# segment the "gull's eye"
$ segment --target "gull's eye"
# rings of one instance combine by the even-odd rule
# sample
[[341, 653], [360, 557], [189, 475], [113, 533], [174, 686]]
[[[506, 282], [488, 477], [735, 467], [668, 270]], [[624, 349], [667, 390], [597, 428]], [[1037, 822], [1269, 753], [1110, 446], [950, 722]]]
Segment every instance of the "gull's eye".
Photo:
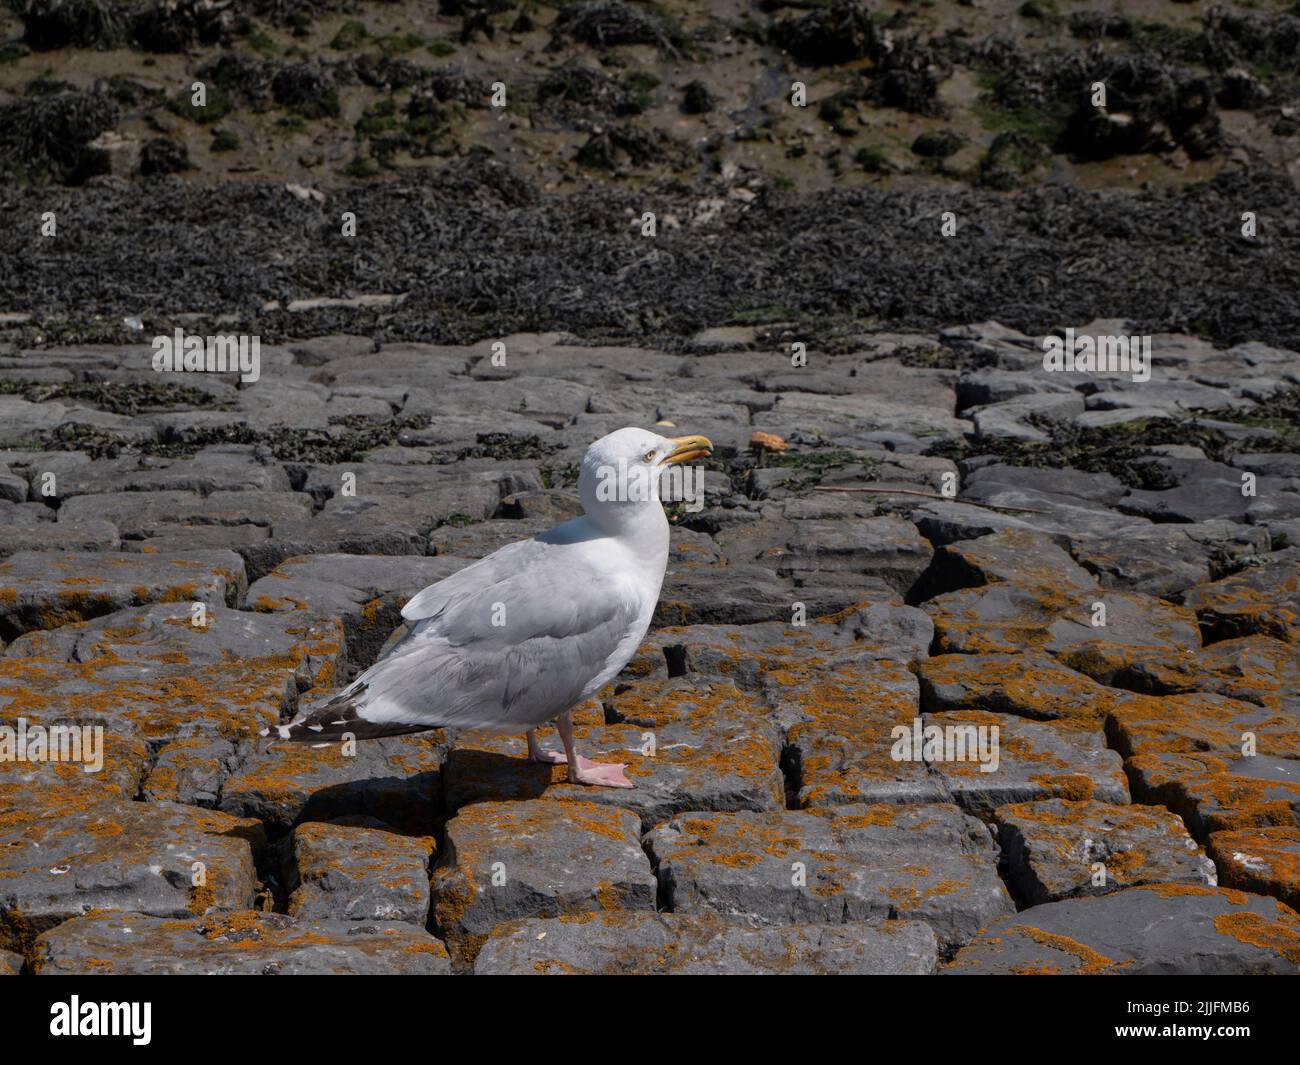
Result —
[[652, 449], [652, 450], [646, 452], [643, 459], [644, 462], [649, 463], [653, 462], [653, 461], [656, 456], [656, 451]]

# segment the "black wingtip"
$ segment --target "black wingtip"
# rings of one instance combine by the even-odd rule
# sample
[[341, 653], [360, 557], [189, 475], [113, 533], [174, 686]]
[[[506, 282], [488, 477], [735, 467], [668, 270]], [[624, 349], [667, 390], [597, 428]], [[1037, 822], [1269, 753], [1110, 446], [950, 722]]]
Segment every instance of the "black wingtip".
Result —
[[289, 723], [275, 726], [264, 734], [271, 738], [292, 742], [325, 744], [350, 739], [370, 739], [411, 734], [430, 730], [430, 726], [405, 724], [393, 722], [370, 722], [358, 715], [368, 686], [362, 683], [335, 695], [326, 701], [302, 711]]

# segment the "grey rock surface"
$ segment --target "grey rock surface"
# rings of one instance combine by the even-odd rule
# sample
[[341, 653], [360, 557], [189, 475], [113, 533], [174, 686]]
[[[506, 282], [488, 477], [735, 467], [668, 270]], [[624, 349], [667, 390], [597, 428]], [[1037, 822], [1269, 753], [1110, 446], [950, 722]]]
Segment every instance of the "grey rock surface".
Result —
[[23, 551], [0, 562], [0, 638], [10, 640], [27, 631], [52, 628], [93, 618], [130, 606], [170, 599], [183, 599], [212, 606], [223, 605], [239, 594], [245, 583], [243, 561], [229, 551], [204, 551], [180, 555], [160, 554], [145, 556], [114, 552], [57, 552]]
[[480, 803], [463, 808], [448, 822], [446, 855], [436, 868], [433, 881], [434, 915], [439, 933], [446, 939], [455, 964], [470, 966], [485, 938], [501, 923], [519, 918], [585, 914], [598, 915], [619, 911], [655, 911], [656, 881], [640, 844], [640, 821], [628, 811], [579, 802], [526, 802]]
[[963, 943], [995, 916], [1012, 910], [1012, 903], [996, 873], [996, 847], [983, 825], [949, 805], [911, 804], [884, 806], [841, 806], [826, 810], [683, 815], [649, 833], [647, 840], [664, 896], [678, 913], [712, 912], [743, 924], [778, 925], [843, 922], [897, 916], [927, 922], [946, 949]]
[[311, 822], [298, 825], [292, 833], [292, 881], [297, 884], [288, 903], [288, 912], [297, 918], [404, 922], [423, 928], [427, 922], [430, 908], [429, 867], [435, 844], [433, 838], [398, 836], [374, 818], [354, 818], [328, 823]]
[[485, 943], [474, 964], [476, 975], [541, 975], [564, 974], [623, 975], [823, 975], [836, 974], [925, 975], [935, 970], [937, 946], [933, 933], [924, 922], [909, 920], [746, 928], [705, 915], [628, 913], [513, 922], [500, 926]]
[[1215, 867], [1188, 834], [1180, 818], [1160, 807], [1120, 806], [1088, 800], [1076, 801], [1056, 799], [1001, 807], [994, 812], [1009, 883], [1029, 906], [1077, 896], [1103, 894], [1142, 884], [1189, 883], [1213, 887], [1218, 884]]
[[253, 847], [262, 845], [265, 837], [261, 823], [171, 803], [144, 804], [111, 799], [53, 811], [28, 806], [19, 817], [7, 817], [0, 836], [0, 923], [5, 948], [25, 950], [42, 931], [91, 910], [116, 910], [173, 918], [251, 907], [256, 887]]
[[[388, 341], [300, 303], [288, 321], [325, 314], [329, 334], [262, 346], [262, 382], [191, 373], [182, 390], [157, 389], [147, 344], [1, 342], [0, 419], [0, 726], [104, 728], [101, 771], [65, 760], [0, 758], [0, 919], [0, 971], [327, 972], [929, 972], [958, 951], [955, 971], [1275, 971], [1293, 962], [1296, 832], [1300, 832], [1299, 465], [1283, 423], [1300, 375], [1300, 355], [1273, 346], [1155, 334], [1153, 378], [1044, 371], [1041, 338], [992, 321], [902, 334], [863, 330], [811, 348], [807, 367], [791, 365], [786, 325], [727, 325], [669, 351], [581, 343], [557, 333], [507, 335], [504, 366], [486, 345]], [[630, 791], [572, 785], [565, 766], [527, 761], [524, 737], [431, 732], [340, 746], [289, 746], [259, 735], [375, 662], [407, 631], [399, 611], [422, 588], [575, 514], [575, 467], [594, 438], [629, 424], [712, 437], [716, 455], [698, 466], [701, 505], [671, 502], [669, 565], [650, 630], [620, 675], [574, 713], [583, 756], [627, 763]], [[1072, 323], [1087, 336], [1140, 331], [1132, 322]], [[191, 882], [187, 854], [208, 864], [207, 887]]]
[[45, 933], [31, 949], [33, 971], [38, 975], [443, 975], [451, 970], [444, 945], [422, 929], [402, 923], [296, 919], [285, 915], [242, 911], [199, 919], [177, 920], [129, 914], [105, 914], [75, 918]]
[[1105, 896], [1050, 903], [996, 919], [957, 955], [944, 974], [970, 975], [1009, 974], [1246, 975], [1296, 973], [1300, 965], [1284, 944], [1294, 941], [1300, 917], [1276, 900], [1239, 891], [1184, 885], [1156, 885], [1134, 888]]

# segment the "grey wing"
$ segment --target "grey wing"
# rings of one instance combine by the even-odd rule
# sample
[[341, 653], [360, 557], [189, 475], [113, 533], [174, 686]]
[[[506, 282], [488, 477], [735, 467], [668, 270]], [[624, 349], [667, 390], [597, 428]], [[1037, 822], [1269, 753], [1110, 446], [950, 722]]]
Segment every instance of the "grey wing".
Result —
[[438, 618], [447, 613], [458, 603], [478, 594], [484, 589], [511, 580], [523, 569], [540, 564], [547, 553], [546, 546], [533, 538], [509, 544], [469, 565], [447, 578], [423, 589], [405, 604], [401, 612], [406, 622]]
[[578, 702], [619, 670], [644, 634], [645, 597], [635, 583], [590, 566], [592, 545], [524, 542], [510, 546], [429, 588], [408, 603], [404, 616], [415, 616], [415, 626], [401, 642], [331, 702], [294, 721], [289, 738], [320, 739], [350, 731], [358, 736], [443, 727], [520, 731], [549, 720]]

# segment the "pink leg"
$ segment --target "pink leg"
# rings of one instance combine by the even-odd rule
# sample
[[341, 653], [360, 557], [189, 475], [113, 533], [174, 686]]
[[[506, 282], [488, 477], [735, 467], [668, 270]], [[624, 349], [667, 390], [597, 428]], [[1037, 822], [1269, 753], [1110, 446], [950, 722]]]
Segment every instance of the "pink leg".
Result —
[[[557, 752], [541, 747], [537, 739], [535, 728], [527, 731], [528, 752], [530, 761], [545, 764], [565, 764], [569, 761], [565, 752]], [[580, 769], [589, 769], [597, 765], [579, 754], [578, 763]]]
[[542, 748], [538, 742], [535, 729], [529, 729], [526, 735], [529, 759], [534, 762], [548, 764], [564, 764], [567, 760], [563, 753], [552, 751]]
[[565, 712], [555, 721], [564, 745], [569, 766], [568, 773], [570, 782], [583, 785], [622, 788], [632, 788], [635, 786], [625, 777], [624, 770], [626, 763], [606, 764], [591, 762], [577, 755], [575, 748], [572, 721], [569, 713]]

